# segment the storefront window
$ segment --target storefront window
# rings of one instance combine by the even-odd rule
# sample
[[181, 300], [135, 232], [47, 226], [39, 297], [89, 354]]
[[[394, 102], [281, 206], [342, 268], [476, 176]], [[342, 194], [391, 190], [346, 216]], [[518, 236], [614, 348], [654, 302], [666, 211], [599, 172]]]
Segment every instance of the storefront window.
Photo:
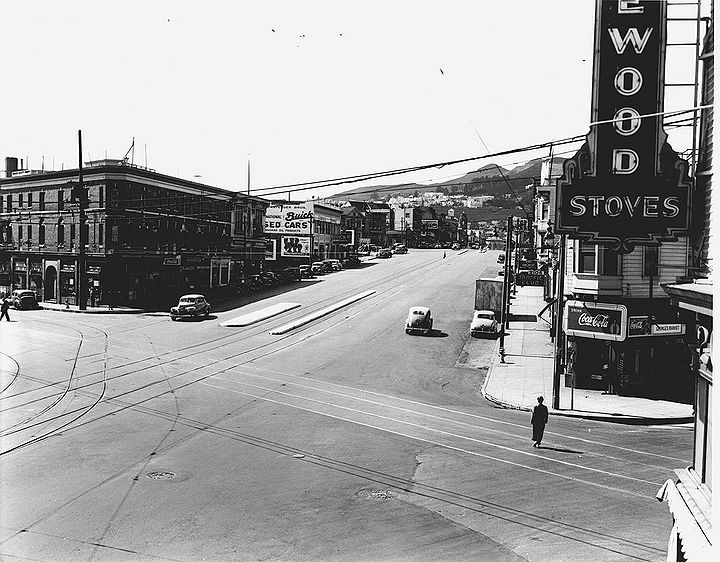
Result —
[[61, 217], [59, 220], [58, 218], [57, 229], [57, 241], [58, 245], [63, 245], [65, 240], [63, 219]]
[[576, 254], [577, 256], [575, 264], [577, 273], [586, 273], [604, 275], [619, 275], [620, 269], [620, 256], [616, 251], [583, 241], [579, 241], [576, 246]]
[[646, 277], [651, 276], [655, 277], [658, 275], [659, 253], [659, 246], [648, 246], [643, 248], [643, 271], [642, 275]]
[[46, 244], [45, 243], [45, 227], [43, 219], [40, 219], [38, 229], [38, 243], [42, 245]]
[[64, 192], [62, 189], [57, 191], [57, 207], [58, 211], [62, 211], [64, 208]]

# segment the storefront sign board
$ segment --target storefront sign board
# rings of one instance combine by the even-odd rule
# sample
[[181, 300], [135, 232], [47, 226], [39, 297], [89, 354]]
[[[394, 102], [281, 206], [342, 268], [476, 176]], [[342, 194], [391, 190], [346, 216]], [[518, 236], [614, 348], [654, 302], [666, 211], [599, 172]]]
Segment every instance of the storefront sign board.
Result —
[[689, 228], [691, 182], [688, 177], [688, 166], [667, 143], [661, 115], [664, 109], [664, 71], [667, 0], [596, 0], [595, 46], [592, 103], [592, 125], [585, 144], [564, 166], [564, 175], [558, 182], [558, 209], [556, 231], [577, 239], [589, 240], [625, 253], [640, 245], [654, 245], [665, 240], [674, 240]]
[[563, 325], [564, 332], [568, 335], [594, 339], [600, 339], [614, 341], [624, 341], [627, 335], [627, 308], [623, 305], [608, 303], [594, 303], [570, 300], [566, 302], [565, 307]]
[[265, 212], [264, 233], [311, 235], [311, 226], [313, 218], [313, 212], [304, 205], [277, 205], [268, 207]]

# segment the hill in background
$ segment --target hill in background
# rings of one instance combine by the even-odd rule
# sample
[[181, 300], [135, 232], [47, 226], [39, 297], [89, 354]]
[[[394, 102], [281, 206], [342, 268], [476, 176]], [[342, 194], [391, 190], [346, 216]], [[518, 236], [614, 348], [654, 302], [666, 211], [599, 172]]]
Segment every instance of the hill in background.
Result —
[[[510, 170], [501, 167], [494, 164], [487, 165], [454, 179], [432, 184], [407, 183], [403, 184], [367, 186], [338, 193], [330, 198], [338, 200], [373, 201], [387, 200], [394, 196], [416, 196], [428, 192], [442, 192], [448, 194], [462, 194], [470, 196], [489, 195], [493, 196], [497, 199], [511, 198], [514, 203], [509, 206], [514, 206], [518, 203], [513, 192], [520, 198], [521, 192], [527, 199], [525, 186], [533, 183], [533, 179], [539, 180], [543, 158], [537, 158]], [[496, 202], [494, 206], [507, 207]], [[555, 159], [561, 161], [565, 159]]]

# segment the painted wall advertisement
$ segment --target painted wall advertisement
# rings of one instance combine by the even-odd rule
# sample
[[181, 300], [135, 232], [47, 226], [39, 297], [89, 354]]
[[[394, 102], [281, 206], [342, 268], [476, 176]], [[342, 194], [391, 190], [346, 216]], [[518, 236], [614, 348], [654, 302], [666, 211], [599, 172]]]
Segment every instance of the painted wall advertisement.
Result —
[[281, 239], [281, 257], [309, 257], [310, 253], [310, 237], [293, 237], [283, 236]]
[[303, 204], [292, 204], [288, 205], [271, 206], [266, 209], [265, 215], [264, 232], [271, 234], [285, 234], [310, 235], [313, 216], [313, 212]]
[[637, 245], [653, 245], [665, 240], [674, 240], [689, 229], [691, 183], [687, 174], [688, 166], [669, 145], [662, 124], [664, 93], [665, 31], [667, 17], [666, 0], [596, 1], [596, 10], [591, 129], [583, 146], [564, 166], [564, 174], [558, 182], [557, 232], [567, 234], [570, 238], [590, 240], [627, 254]]

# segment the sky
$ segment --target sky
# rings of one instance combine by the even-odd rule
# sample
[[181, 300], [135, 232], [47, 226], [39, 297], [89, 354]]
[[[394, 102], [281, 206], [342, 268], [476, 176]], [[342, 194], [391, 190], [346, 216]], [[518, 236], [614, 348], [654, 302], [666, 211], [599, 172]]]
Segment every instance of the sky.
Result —
[[[587, 133], [589, 127], [595, 0], [362, 1], [226, 2], [153, 1], [89, 2], [69, 1], [6, 2], [0, 44], [5, 69], [0, 92], [4, 116], [0, 128], [0, 168], [8, 155], [24, 159], [32, 169], [78, 168], [77, 130], [82, 130], [84, 160], [124, 157], [134, 141], [133, 162], [163, 173], [235, 191], [247, 191], [249, 160], [251, 190], [468, 158]], [[510, 168], [523, 160], [548, 154], [547, 150], [427, 170], [373, 184], [443, 181], [493, 162]], [[354, 184], [301, 193], [305, 196], [324, 196], [364, 184]]]

